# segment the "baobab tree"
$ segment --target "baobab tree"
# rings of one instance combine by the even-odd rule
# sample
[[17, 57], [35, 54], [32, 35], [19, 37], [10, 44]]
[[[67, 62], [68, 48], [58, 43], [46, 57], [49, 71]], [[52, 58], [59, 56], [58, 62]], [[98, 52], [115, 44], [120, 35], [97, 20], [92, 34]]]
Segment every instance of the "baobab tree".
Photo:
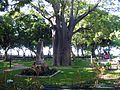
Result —
[[[53, 54], [54, 64], [55, 66], [59, 66], [63, 65], [63, 66], [67, 65], [71, 65], [71, 40], [73, 35], [83, 29], [85, 29], [81, 27], [76, 30], [75, 31], [75, 26], [83, 19], [89, 14], [96, 9], [96, 8], [100, 2], [99, 0], [96, 5], [91, 7], [90, 6], [86, 7], [86, 3], [81, 0], [46, 0], [52, 7], [53, 11], [54, 12], [50, 13], [45, 8], [43, 4], [45, 3], [39, 2], [38, 1], [38, 5], [36, 5], [32, 3], [30, 5], [45, 18], [49, 21], [54, 31], [53, 42]], [[44, 7], [44, 9], [42, 8]]]
[[19, 12], [21, 4], [23, 7], [26, 3], [30, 5], [35, 11], [41, 15], [50, 22], [52, 28], [54, 33], [53, 36], [53, 53], [54, 65], [57, 66], [62, 66], [71, 65], [71, 40], [73, 35], [78, 32], [84, 29], [83, 27], [77, 28], [77, 29], [75, 28], [78, 23], [82, 20], [89, 14], [96, 9], [98, 5], [100, 2], [100, 0], [99, 0], [96, 2], [94, 2], [94, 6], [88, 3], [85, 3], [89, 1], [87, 0], [35, 0], [33, 3], [32, 0], [11, 0], [13, 1], [17, 1], [17, 2], [14, 6], [12, 10], [17, 10]]

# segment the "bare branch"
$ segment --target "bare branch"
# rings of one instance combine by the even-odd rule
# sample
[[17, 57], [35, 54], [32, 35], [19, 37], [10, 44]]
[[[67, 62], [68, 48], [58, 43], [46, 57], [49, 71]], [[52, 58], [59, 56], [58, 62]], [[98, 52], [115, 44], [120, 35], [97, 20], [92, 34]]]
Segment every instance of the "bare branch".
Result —
[[78, 13], [80, 5], [80, 3], [79, 5], [80, 1], [78, 1], [77, 10], [76, 9], [75, 19], [78, 15]]
[[71, 3], [70, 14], [70, 18], [68, 28], [70, 30], [70, 34], [72, 34], [74, 27], [74, 23], [75, 19], [74, 18], [73, 12], [74, 0], [72, 0]]
[[[29, 4], [38, 12], [46, 19], [50, 22], [53, 27], [54, 25], [51, 19], [52, 18], [55, 16], [46, 17], [46, 13], [47, 15], [48, 13], [46, 10], [44, 11], [39, 8], [41, 6], [38, 7], [31, 3]], [[50, 15], [50, 14], [49, 13], [49, 15]]]
[[73, 35], [77, 33], [78, 32], [83, 32], [85, 30], [89, 30], [89, 28], [84, 28], [82, 27], [73, 32]]
[[94, 7], [90, 9], [86, 12], [83, 14], [79, 16], [77, 16], [79, 17], [75, 19], [75, 25], [85, 17], [94, 10], [95, 10], [100, 2], [98, 2]]
[[72, 0], [71, 3], [70, 14], [70, 18], [73, 18], [73, 10], [74, 0]]

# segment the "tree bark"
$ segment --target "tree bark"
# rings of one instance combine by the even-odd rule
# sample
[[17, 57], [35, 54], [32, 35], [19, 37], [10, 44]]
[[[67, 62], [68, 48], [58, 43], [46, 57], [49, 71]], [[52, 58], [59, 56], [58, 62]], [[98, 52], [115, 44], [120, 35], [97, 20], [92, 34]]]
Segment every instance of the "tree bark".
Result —
[[68, 32], [67, 34], [67, 30], [56, 30], [55, 35], [53, 39], [54, 43], [53, 41], [53, 58], [54, 62], [53, 65], [58, 66], [66, 66], [71, 65], [71, 37], [70, 39]]
[[36, 56], [36, 64], [38, 65], [42, 65], [40, 64], [44, 63], [43, 54], [43, 40], [41, 39], [40, 38], [37, 45], [37, 46], [36, 50], [37, 48]]

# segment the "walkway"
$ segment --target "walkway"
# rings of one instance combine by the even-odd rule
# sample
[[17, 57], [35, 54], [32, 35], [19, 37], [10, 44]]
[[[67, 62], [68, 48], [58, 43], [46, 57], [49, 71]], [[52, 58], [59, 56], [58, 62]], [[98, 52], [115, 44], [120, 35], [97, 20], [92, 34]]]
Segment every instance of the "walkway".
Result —
[[23, 69], [30, 68], [25, 66], [24, 66], [21, 64], [15, 64], [14, 67], [8, 68], [10, 69], [6, 69], [3, 71], [10, 71]]
[[14, 67], [10, 68], [13, 70], [16, 70], [29, 68], [29, 67], [24, 66], [21, 64], [15, 64]]

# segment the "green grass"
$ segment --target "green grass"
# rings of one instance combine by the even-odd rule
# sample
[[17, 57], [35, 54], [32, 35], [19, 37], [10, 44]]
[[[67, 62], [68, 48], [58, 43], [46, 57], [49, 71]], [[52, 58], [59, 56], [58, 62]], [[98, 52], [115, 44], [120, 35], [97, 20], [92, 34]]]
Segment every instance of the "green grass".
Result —
[[24, 66], [31, 67], [34, 62], [33, 60], [28, 60], [30, 61], [26, 60], [18, 60], [13, 62], [16, 63], [20, 64]]
[[[45, 61], [50, 67], [51, 68], [55, 68], [59, 70], [60, 71], [59, 74], [55, 75], [54, 77], [48, 78], [33, 77], [33, 78], [17, 77], [15, 75], [20, 73], [22, 71], [20, 70], [15, 70], [2, 74], [1, 72], [0, 77], [0, 79], [4, 78], [5, 75], [7, 79], [13, 79], [15, 83], [15, 84], [17, 87], [21, 86], [20, 88], [24, 87], [24, 89], [22, 90], [27, 90], [29, 86], [34, 87], [30, 85], [33, 85], [33, 83], [37, 82], [41, 85], [65, 85], [82, 84], [94, 84], [95, 78], [96, 80], [96, 75], [95, 71], [93, 71], [90, 64], [90, 60], [88, 59], [84, 59], [76, 58], [73, 62], [72, 60], [72, 65], [70, 66], [54, 67], [52, 65], [52, 60], [50, 59], [46, 59]], [[21, 64], [28, 67], [32, 67], [30, 66], [32, 65], [34, 61], [32, 60], [17, 60], [12, 63], [12, 65], [13, 65], [17, 63], [17, 64]], [[0, 62], [0, 69], [2, 70], [4, 69], [9, 68], [9, 63], [7, 62]], [[114, 83], [114, 81], [108, 80], [101, 80], [100, 83], [108, 83], [106, 84], [110, 83], [110, 84]], [[111, 76], [120, 77], [120, 75], [118, 74], [113, 74], [115, 73], [111, 74]], [[109, 72], [106, 72], [106, 74], [109, 74]]]
[[[13, 62], [15, 63], [22, 64], [24, 66], [31, 67], [32, 65], [35, 61], [36, 60], [17, 60]], [[52, 66], [52, 63], [50, 58], [46, 58], [48, 59], [45, 59], [45, 63], [46, 63], [50, 66]]]
[[[72, 66], [66, 67], [53, 67], [56, 68], [61, 72], [53, 77], [49, 78], [37, 78], [37, 80], [39, 80], [41, 84], [45, 85], [46, 84], [53, 84], [51, 85], [58, 84], [60, 85], [65, 84], [70, 85], [74, 83], [74, 84], [77, 83], [85, 82], [89, 82], [95, 79], [96, 74], [92, 71], [93, 70], [88, 67], [90, 67], [89, 62], [90, 64], [89, 60], [85, 59], [84, 60], [82, 59], [77, 59], [72, 62]], [[15, 81], [19, 82], [23, 82], [26, 83], [24, 82], [28, 83], [25, 80], [27, 79], [22, 77], [23, 78], [19, 78], [21, 77], [17, 78], [13, 75], [19, 74], [22, 71], [20, 70], [14, 70], [16, 71], [12, 71], [8, 73], [7, 74], [7, 78], [10, 79], [15, 79], [13, 78], [17, 79]], [[31, 67], [31, 66], [34, 61], [30, 61], [24, 60], [26, 61], [18, 60], [14, 62], [14, 64], [17, 63], [21, 64], [25, 66]], [[47, 58], [46, 62], [52, 68], [52, 61], [48, 59]]]
[[[11, 63], [7, 62], [1, 61], [0, 64], [0, 70], [3, 70], [10, 67], [10, 64]], [[13, 65], [14, 64], [11, 65], [12, 67]]]

